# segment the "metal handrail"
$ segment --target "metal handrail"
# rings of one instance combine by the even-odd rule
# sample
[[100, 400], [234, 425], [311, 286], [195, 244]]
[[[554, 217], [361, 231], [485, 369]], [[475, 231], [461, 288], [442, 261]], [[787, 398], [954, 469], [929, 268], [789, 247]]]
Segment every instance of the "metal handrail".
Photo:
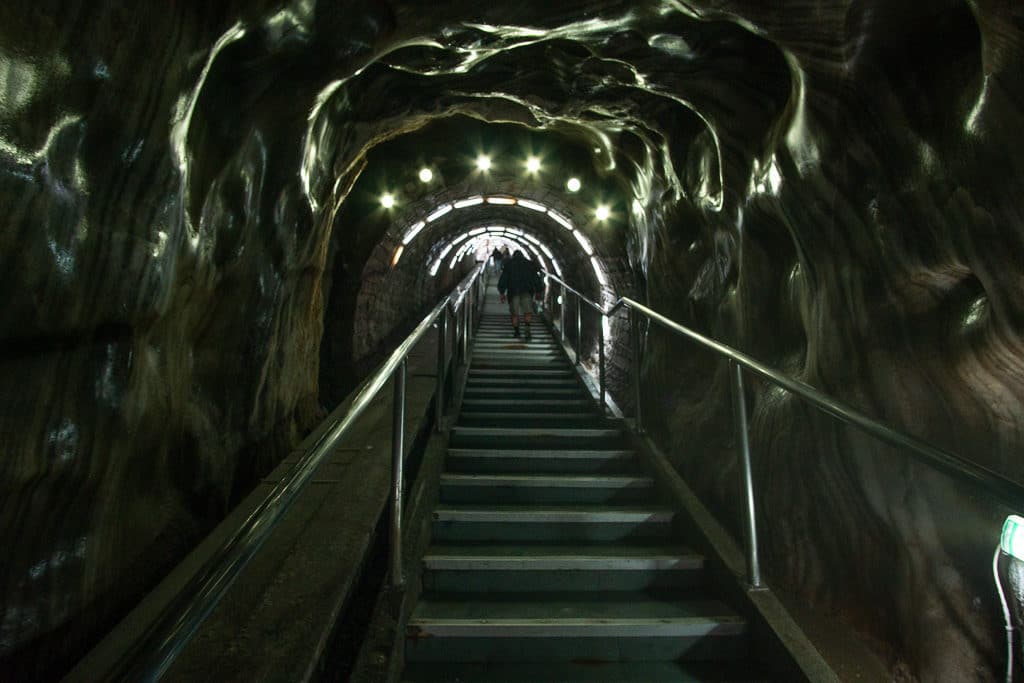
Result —
[[[745, 369], [794, 394], [830, 416], [862, 430], [888, 444], [909, 452], [920, 462], [957, 479], [981, 487], [1004, 503], [1017, 508], [1024, 506], [1024, 487], [999, 473], [884, 424], [800, 381], [793, 379], [737, 350], [694, 331], [627, 297], [621, 297], [607, 309], [592, 301], [554, 274], [545, 273], [546, 278], [559, 284], [563, 292], [563, 308], [565, 300], [565, 291], [569, 291], [604, 317], [610, 317], [622, 308], [631, 312], [634, 346], [634, 386], [636, 390], [636, 426], [641, 433], [639, 360], [641, 349], [637, 315], [641, 315], [665, 328], [684, 336], [728, 359], [733, 367], [734, 405], [743, 455], [744, 487], [748, 503], [747, 526], [748, 563], [751, 585], [760, 586], [753, 488], [751, 475], [742, 372]], [[577, 329], [576, 352], [578, 362], [580, 350], [579, 326]], [[600, 384], [604, 386], [603, 352], [599, 370], [601, 375]], [[564, 314], [561, 331], [564, 339]]]
[[[130, 669], [129, 680], [155, 681], [160, 679], [226, 593], [251, 558], [255, 555], [310, 480], [315, 472], [390, 379], [395, 378], [394, 415], [392, 430], [392, 487], [391, 570], [393, 583], [401, 586], [401, 506], [405, 392], [407, 357], [438, 319], [439, 353], [438, 382], [435, 409], [437, 424], [442, 425], [445, 399], [443, 375], [446, 370], [444, 343], [450, 309], [465, 320], [459, 333], [468, 337], [473, 327], [471, 321], [472, 311], [461, 304], [483, 301], [471, 291], [478, 287], [485, 268], [481, 265], [463, 279], [417, 326], [364, 384], [345, 415], [334, 422], [302, 456], [228, 540], [221, 544], [203, 566], [177, 594], [133, 649], [134, 657], [123, 666]], [[453, 353], [467, 342], [458, 338]]]

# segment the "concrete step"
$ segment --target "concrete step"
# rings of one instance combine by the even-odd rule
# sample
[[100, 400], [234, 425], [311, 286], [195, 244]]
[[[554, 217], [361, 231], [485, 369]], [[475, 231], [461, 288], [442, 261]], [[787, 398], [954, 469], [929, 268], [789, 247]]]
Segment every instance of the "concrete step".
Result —
[[[505, 323], [500, 325], [487, 325], [477, 328], [475, 334], [478, 336], [483, 335], [485, 336], [505, 338], [514, 336], [514, 331], [510, 323]], [[539, 337], [552, 338], [552, 334], [542, 326], [533, 325], [531, 331], [534, 338]], [[525, 335], [525, 328], [522, 324], [520, 327], [520, 336]]]
[[481, 399], [463, 400], [462, 405], [462, 415], [468, 415], [478, 412], [488, 412], [503, 411], [507, 413], [526, 413], [542, 411], [548, 413], [564, 412], [571, 413], [583, 412], [589, 410], [596, 413], [592, 399], [579, 398], [581, 399], [521, 400]]
[[[482, 337], [506, 339], [514, 337], [514, 331], [511, 325], [507, 324], [496, 326], [487, 326], [477, 329], [475, 333], [476, 337]], [[531, 331], [533, 338], [539, 338], [552, 339], [553, 335], [547, 330], [541, 326], [533, 325]], [[525, 336], [525, 329], [522, 325], [520, 328], [520, 337]]]
[[[506, 327], [496, 328], [478, 329], [474, 334], [475, 339], [482, 339], [502, 341], [525, 340], [525, 329], [520, 328], [520, 336], [516, 338], [510, 325]], [[537, 340], [554, 341], [555, 337], [549, 332], [534, 326], [531, 332], [531, 340]]]
[[556, 347], [560, 344], [555, 337], [547, 332], [534, 328], [531, 333], [531, 338], [527, 341], [524, 330], [520, 330], [520, 334], [517, 338], [511, 329], [499, 331], [488, 331], [478, 332], [473, 336], [474, 342], [496, 346], [505, 345], [511, 345], [516, 348], [521, 345], [526, 346], [537, 344], [544, 344]]
[[517, 345], [513, 349], [506, 346], [501, 347], [473, 346], [471, 355], [473, 360], [481, 359], [506, 358], [523, 358], [562, 359], [566, 357], [561, 350], [543, 345], [535, 345], [533, 341], [528, 344]]
[[474, 389], [504, 387], [523, 388], [527, 387], [544, 388], [569, 388], [580, 387], [579, 382], [572, 376], [556, 377], [536, 377], [529, 373], [523, 373], [518, 377], [491, 377], [469, 376], [466, 387]]
[[476, 387], [472, 385], [467, 385], [462, 398], [471, 400], [480, 399], [499, 399], [518, 400], [541, 399], [579, 399], [587, 396], [581, 386], [551, 387]]
[[532, 346], [536, 344], [549, 345], [555, 348], [559, 347], [556, 341], [552, 335], [533, 330], [531, 338], [528, 343], [523, 332], [517, 339], [512, 332], [490, 333], [492, 332], [479, 332], [474, 335], [474, 340], [479, 344], [498, 347], [505, 346], [517, 347], [522, 346]]
[[411, 662], [400, 679], [401, 683], [546, 683], [766, 683], [770, 679], [756, 668], [744, 663], [738, 665], [719, 661], [706, 662], [612, 662], [602, 660], [575, 662], [507, 662], [487, 663], [465, 662]]
[[472, 360], [502, 358], [508, 359], [535, 358], [550, 360], [556, 359], [560, 360], [565, 359], [565, 355], [561, 350], [545, 346], [535, 345], [531, 341], [527, 348], [506, 348], [474, 346], [471, 354]]
[[[473, 336], [477, 343], [497, 346], [506, 345], [518, 346], [526, 344], [525, 333], [522, 331], [520, 337], [515, 337], [513, 333], [509, 332], [491, 333], [493, 332], [479, 332]], [[539, 344], [546, 344], [557, 348], [557, 343], [552, 335], [533, 330], [531, 339], [529, 340], [528, 345]]]
[[528, 358], [523, 356], [512, 358], [491, 358], [478, 356], [474, 358], [470, 370], [489, 372], [500, 370], [511, 370], [524, 375], [529, 375], [546, 371], [551, 372], [562, 372], [571, 371], [572, 367], [564, 357], [553, 360], [541, 358]]
[[637, 475], [578, 475], [556, 474], [446, 473], [441, 476], [440, 501], [447, 503], [494, 503], [498, 504], [525, 503], [582, 503], [589, 504], [649, 502], [656, 499], [658, 495], [651, 478]]
[[516, 472], [611, 473], [637, 472], [639, 467], [634, 451], [626, 449], [549, 449], [545, 450], [500, 448], [463, 448], [453, 447], [448, 450], [445, 466], [451, 472]]
[[433, 538], [437, 541], [478, 541], [501, 542], [536, 541], [569, 542], [603, 542], [642, 538], [665, 538], [669, 536], [674, 513], [671, 509], [646, 505], [629, 506], [593, 505], [458, 505], [444, 504], [437, 507], [433, 514]]
[[549, 426], [532, 428], [512, 427], [482, 427], [457, 425], [451, 429], [449, 447], [462, 448], [508, 448], [531, 449], [612, 448], [621, 445], [624, 440], [621, 430], [616, 427], [564, 428]]
[[474, 348], [478, 350], [482, 349], [487, 352], [496, 351], [539, 350], [545, 350], [553, 352], [561, 352], [560, 347], [552, 337], [535, 335], [528, 341], [523, 337], [516, 338], [511, 335], [504, 336], [478, 336], [474, 338]]
[[[475, 367], [471, 366], [468, 375], [468, 379], [511, 378], [518, 378], [523, 376], [522, 370], [518, 368], [491, 368]], [[569, 365], [563, 367], [547, 367], [538, 369], [529, 373], [530, 378], [574, 378], [578, 375]]]
[[565, 593], [554, 601], [543, 595], [531, 599], [529, 594], [427, 594], [417, 605], [406, 629], [406, 655], [410, 661], [563, 661], [662, 661], [723, 659], [743, 656], [747, 649], [745, 620], [724, 604], [717, 601], [658, 595], [644, 592], [615, 592], [611, 593]]
[[611, 544], [589, 545], [542, 545], [533, 543], [521, 545], [471, 545], [437, 544], [429, 549], [423, 559], [424, 590], [452, 592], [520, 592], [627, 591], [692, 588], [703, 584], [705, 562], [703, 556], [676, 545], [639, 545]]
[[535, 365], [548, 364], [560, 364], [567, 361], [563, 353], [556, 351], [535, 350], [525, 349], [518, 349], [514, 351], [485, 351], [474, 350], [469, 364], [474, 366], [481, 362], [493, 366], [502, 361], [522, 362], [528, 361]]
[[608, 421], [602, 416], [594, 412], [574, 413], [566, 413], [486, 412], [463, 412], [458, 419], [458, 427], [498, 427], [521, 428], [545, 428], [549, 427], [574, 429], [581, 428], [603, 428], [608, 425]]

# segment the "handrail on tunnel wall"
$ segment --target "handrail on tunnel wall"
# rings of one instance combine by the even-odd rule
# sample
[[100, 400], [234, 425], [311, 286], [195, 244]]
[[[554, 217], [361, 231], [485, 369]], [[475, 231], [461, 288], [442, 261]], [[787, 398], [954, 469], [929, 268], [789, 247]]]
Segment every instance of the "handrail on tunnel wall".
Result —
[[392, 458], [390, 552], [390, 580], [396, 585], [403, 584], [401, 550], [406, 371], [408, 356], [436, 322], [438, 335], [437, 383], [434, 400], [434, 424], [439, 431], [444, 428], [445, 406], [445, 379], [449, 357], [446, 348], [448, 326], [454, 317], [455, 331], [451, 359], [466, 363], [468, 345], [484, 295], [482, 289], [484, 265], [479, 265], [456, 286], [416, 327], [362, 386], [347, 412], [334, 421], [296, 463], [226, 542], [219, 546], [204, 565], [180, 591], [135, 646], [132, 654], [121, 663], [127, 680], [155, 681], [160, 679], [223, 597], [249, 561], [256, 554], [325, 459], [334, 449], [390, 379], [394, 379], [394, 400], [392, 430]]
[[[559, 333], [566, 344], [565, 307], [567, 292], [575, 296], [575, 361], [579, 365], [582, 347], [581, 302], [604, 318], [609, 319], [621, 310], [627, 310], [630, 317], [634, 403], [634, 427], [638, 433], [643, 433], [641, 402], [643, 385], [640, 364], [643, 347], [640, 320], [641, 316], [726, 358], [731, 366], [734, 416], [741, 453], [741, 472], [745, 503], [746, 548], [749, 585], [754, 588], [762, 587], [758, 549], [755, 504], [756, 499], [752, 471], [744, 383], [744, 369], [792, 393], [831, 417], [860, 429], [886, 443], [908, 453], [918, 461], [959, 481], [979, 487], [1004, 503], [1018, 509], [1024, 507], [1024, 487], [996, 472], [886, 425], [823, 393], [770, 367], [727, 345], [704, 336], [627, 297], [621, 297], [607, 309], [593, 301], [554, 274], [545, 273], [546, 278], [560, 286]], [[604, 325], [599, 323], [599, 354], [598, 365], [600, 401], [603, 409], [606, 399]]]

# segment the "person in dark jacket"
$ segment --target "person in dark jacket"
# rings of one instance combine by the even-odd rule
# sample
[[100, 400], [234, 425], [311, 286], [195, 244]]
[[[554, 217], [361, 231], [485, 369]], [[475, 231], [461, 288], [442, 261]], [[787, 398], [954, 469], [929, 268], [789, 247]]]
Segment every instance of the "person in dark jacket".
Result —
[[538, 266], [525, 258], [520, 250], [516, 250], [510, 259], [506, 259], [497, 287], [502, 301], [508, 300], [514, 337], [520, 337], [519, 326], [520, 319], [525, 325], [525, 340], [531, 339], [531, 328], [532, 302], [534, 295], [543, 291], [543, 283]]

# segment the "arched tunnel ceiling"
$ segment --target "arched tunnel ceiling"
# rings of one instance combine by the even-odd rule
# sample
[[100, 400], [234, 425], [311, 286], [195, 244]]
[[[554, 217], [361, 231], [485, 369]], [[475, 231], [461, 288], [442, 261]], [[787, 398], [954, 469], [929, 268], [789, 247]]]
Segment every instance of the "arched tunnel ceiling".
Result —
[[[348, 156], [380, 137], [392, 137], [437, 117], [461, 113], [489, 121], [516, 121], [526, 126], [574, 138], [596, 151], [598, 168], [613, 173], [624, 189], [645, 207], [666, 192], [677, 199], [685, 195], [714, 207], [723, 207], [724, 153], [751, 147], [729, 135], [765, 135], [790, 95], [788, 69], [776, 48], [730, 23], [703, 25], [665, 7], [600, 8], [599, 15], [558, 28], [530, 27], [525, 15], [520, 25], [473, 23], [445, 26], [443, 40], [411, 38], [351, 79], [335, 81], [319, 92], [307, 137], [311, 149], [323, 149], [316, 132], [328, 132], [332, 114], [367, 122], [361, 139], [347, 141], [349, 148], [329, 145], [332, 154]], [[309, 199], [317, 206], [317, 188], [336, 181], [336, 167], [309, 154], [304, 169]], [[681, 177], [696, 142], [702, 157], [694, 177]], [[717, 125], [712, 117], [729, 120], [743, 115], [742, 126]], [[400, 120], [377, 115], [378, 109], [404, 112]], [[453, 149], [465, 144], [464, 136], [453, 135]], [[749, 174], [749, 156], [736, 172]], [[376, 90], [387, 82], [387, 93]]]
[[[543, 234], [569, 228], [580, 230], [603, 256], [624, 258], [628, 223], [628, 189], [619, 176], [609, 174], [599, 162], [601, 148], [592, 148], [579, 139], [556, 133], [532, 134], [519, 125], [488, 124], [460, 116], [435, 123], [376, 147], [368, 156], [365, 170], [334, 220], [337, 226], [360, 224], [364, 234], [405, 245], [403, 259], [423, 248], [423, 241], [432, 246], [465, 222], [484, 223], [488, 217], [527, 224]], [[474, 166], [477, 157], [485, 154], [494, 166], [484, 173]], [[526, 172], [525, 161], [534, 156], [542, 163], [539, 172]], [[383, 209], [378, 201], [387, 193], [397, 202], [392, 209]], [[597, 220], [595, 210], [602, 205], [612, 211], [609, 220]], [[576, 193], [565, 189], [568, 179], [577, 178], [582, 186]], [[525, 198], [527, 205], [506, 206], [496, 202], [512, 201], [506, 198]], [[418, 173], [423, 167], [433, 171], [430, 182], [419, 181]], [[455, 210], [432, 221], [434, 210], [445, 211], [450, 205]], [[556, 244], [563, 242], [564, 235], [553, 235]], [[542, 213], [549, 208], [556, 220]]]
[[[377, 0], [135, 3], [16, 1], [0, 8], [0, 278], [2, 480], [1, 547], [14, 550], [0, 574], [0, 661], [57, 676], [245, 491], [366, 371], [353, 362], [352, 329], [381, 310], [379, 339], [397, 334], [419, 303], [394, 286], [360, 310], [357, 293], [374, 278], [389, 278], [398, 214], [374, 211], [383, 188], [428, 205], [412, 173], [422, 163], [435, 163], [448, 193], [512, 192], [473, 184], [462, 177], [473, 144], [526, 135], [615, 204], [619, 221], [586, 229], [619, 294], [632, 288], [656, 308], [898, 426], [1023, 481], [1024, 373], [1020, 132], [1024, 127], [1024, 9], [1010, 0], [596, 0], [420, 3]], [[836, 427], [769, 387], [750, 387], [760, 504], [772, 522], [763, 540], [772, 583], [864, 635], [897, 677], [991, 679], [999, 658], [986, 558], [994, 510], [892, 453]], [[680, 471], [729, 527], [738, 529], [724, 366], [650, 331], [643, 373], [650, 383], [652, 429]], [[466, 211], [458, 219], [523, 223], [574, 262], [567, 236], [525, 212]], [[451, 215], [398, 264], [419, 269], [432, 246], [460, 229]], [[597, 195], [573, 200], [551, 176], [544, 196], [570, 215], [584, 215]], [[414, 292], [426, 301], [453, 283], [439, 276], [434, 289]]]

